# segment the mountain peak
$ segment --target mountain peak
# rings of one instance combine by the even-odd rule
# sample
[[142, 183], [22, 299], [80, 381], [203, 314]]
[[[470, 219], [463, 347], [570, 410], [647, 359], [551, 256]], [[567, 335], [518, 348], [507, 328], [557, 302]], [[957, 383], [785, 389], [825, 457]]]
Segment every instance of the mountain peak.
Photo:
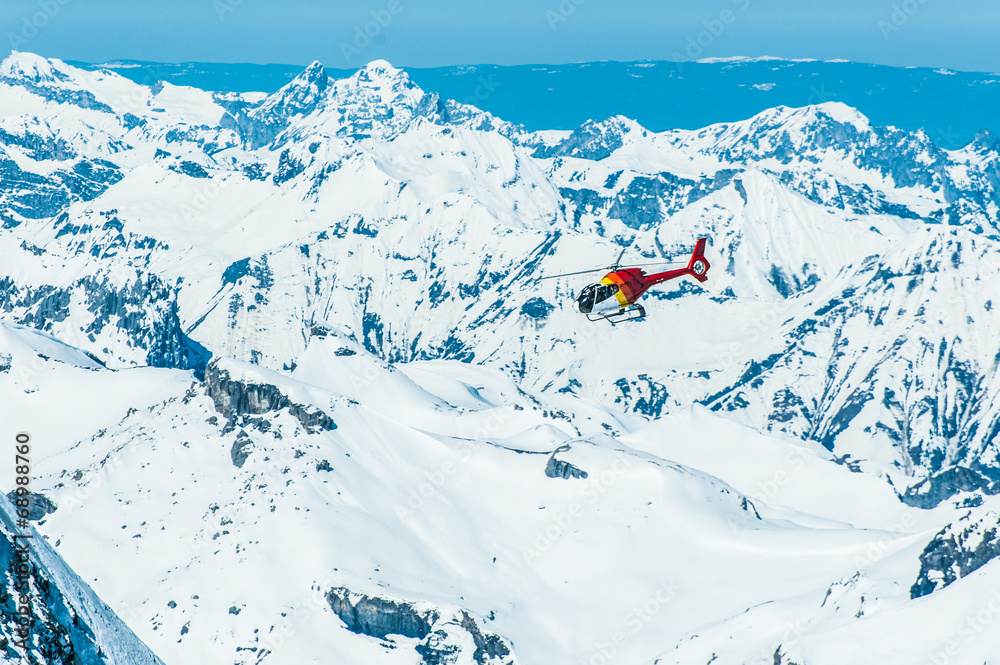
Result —
[[54, 59], [50, 60], [38, 55], [25, 52], [11, 51], [10, 55], [0, 63], [0, 78], [7, 78], [37, 82], [58, 78], [63, 79], [68, 77], [65, 70], [69, 67], [59, 60]]
[[270, 113], [276, 113], [283, 118], [294, 115], [306, 115], [314, 110], [327, 92], [333, 81], [326, 72], [321, 62], [317, 60], [312, 63], [287, 84], [271, 95], [262, 103], [258, 114], [262, 111]]
[[835, 121], [841, 124], [849, 124], [861, 129], [866, 129], [870, 128], [870, 123], [868, 118], [857, 109], [839, 101], [829, 101], [804, 108], [812, 110], [814, 115], [822, 114]]
[[374, 74], [395, 78], [401, 76], [406, 76], [404, 71], [391, 65], [392, 64], [383, 59], [376, 59], [367, 63], [361, 70]]
[[550, 147], [537, 150], [536, 156], [543, 157], [566, 156], [597, 160], [606, 158], [625, 144], [627, 135], [632, 134], [646, 135], [647, 131], [637, 122], [622, 115], [616, 115], [601, 121], [587, 120], [559, 143]]
[[766, 126], [790, 126], [800, 124], [826, 124], [831, 122], [842, 125], [852, 125], [860, 130], [871, 128], [868, 118], [858, 110], [841, 102], [832, 101], [818, 104], [799, 107], [779, 106], [761, 112], [744, 122], [751, 126], [757, 127]]
[[418, 87], [410, 79], [406, 72], [393, 66], [385, 60], [379, 59], [367, 63], [350, 79], [357, 84], [375, 84], [381, 87], [388, 87], [398, 91], [402, 89], [414, 89]]
[[329, 78], [326, 74], [323, 64], [318, 60], [314, 60], [312, 63], [296, 76], [296, 79], [300, 79], [312, 81], [323, 80]]
[[274, 94], [280, 94], [284, 91], [303, 88], [314, 87], [321, 92], [327, 88], [332, 80], [326, 72], [324, 66], [320, 61], [316, 60], [303, 70], [285, 86]]

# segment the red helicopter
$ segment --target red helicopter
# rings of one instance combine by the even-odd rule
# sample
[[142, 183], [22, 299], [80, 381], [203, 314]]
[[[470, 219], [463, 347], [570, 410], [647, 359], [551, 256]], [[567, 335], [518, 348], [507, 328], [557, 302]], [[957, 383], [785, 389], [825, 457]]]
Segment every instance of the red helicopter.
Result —
[[[646, 317], [645, 309], [636, 302], [642, 294], [652, 286], [683, 276], [690, 276], [702, 283], [707, 282], [710, 265], [704, 255], [707, 238], [699, 238], [686, 267], [647, 275], [639, 266], [621, 267], [618, 263], [624, 254], [625, 248], [600, 282], [586, 286], [580, 293], [576, 300], [579, 311], [585, 314], [590, 321], [607, 320], [613, 324], [621, 321], [638, 320]], [[604, 270], [600, 268], [541, 278], [548, 279], [583, 274]], [[664, 262], [642, 265], [664, 265]]]

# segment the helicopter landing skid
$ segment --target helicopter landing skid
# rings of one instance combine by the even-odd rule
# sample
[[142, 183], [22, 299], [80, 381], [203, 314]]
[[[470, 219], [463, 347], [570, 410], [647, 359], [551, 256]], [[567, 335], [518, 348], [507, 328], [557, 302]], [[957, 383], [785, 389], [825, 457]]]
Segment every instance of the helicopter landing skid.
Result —
[[605, 320], [611, 323], [612, 325], [623, 322], [643, 319], [646, 315], [644, 308], [640, 305], [636, 304], [615, 313], [595, 316], [587, 315], [588, 320], [593, 321]]

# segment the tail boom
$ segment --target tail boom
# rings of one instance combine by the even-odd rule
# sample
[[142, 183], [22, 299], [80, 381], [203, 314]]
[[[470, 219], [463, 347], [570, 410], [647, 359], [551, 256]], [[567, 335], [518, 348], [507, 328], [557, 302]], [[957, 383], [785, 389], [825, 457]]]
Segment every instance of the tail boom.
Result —
[[683, 276], [689, 276], [702, 283], [707, 282], [710, 264], [705, 257], [704, 252], [707, 245], [707, 237], [698, 239], [687, 266], [683, 268], [650, 275], [646, 277], [646, 284], [650, 286]]

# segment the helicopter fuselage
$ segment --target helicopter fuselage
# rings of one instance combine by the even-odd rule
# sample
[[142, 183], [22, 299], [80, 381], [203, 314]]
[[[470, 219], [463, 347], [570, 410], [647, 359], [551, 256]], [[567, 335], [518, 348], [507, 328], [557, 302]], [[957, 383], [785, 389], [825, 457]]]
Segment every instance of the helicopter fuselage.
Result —
[[[576, 300], [578, 310], [592, 320], [604, 319], [612, 322], [645, 318], [645, 308], [635, 303], [650, 287], [686, 275], [702, 283], [709, 279], [707, 275], [710, 265], [704, 254], [708, 238], [699, 238], [686, 267], [657, 273], [647, 274], [640, 267], [621, 268], [616, 264], [599, 282], [588, 285], [581, 291]], [[582, 271], [574, 274], [581, 274], [592, 271]]]
[[[600, 282], [584, 287], [577, 299], [577, 305], [580, 312], [586, 314], [604, 315], [621, 311], [632, 305], [652, 286], [686, 275], [691, 276], [699, 281], [703, 281], [708, 268], [707, 262], [700, 258], [701, 264], [691, 267], [667, 271], [648, 275], [640, 268], [621, 269], [608, 273]], [[695, 259], [690, 263], [695, 264]]]

